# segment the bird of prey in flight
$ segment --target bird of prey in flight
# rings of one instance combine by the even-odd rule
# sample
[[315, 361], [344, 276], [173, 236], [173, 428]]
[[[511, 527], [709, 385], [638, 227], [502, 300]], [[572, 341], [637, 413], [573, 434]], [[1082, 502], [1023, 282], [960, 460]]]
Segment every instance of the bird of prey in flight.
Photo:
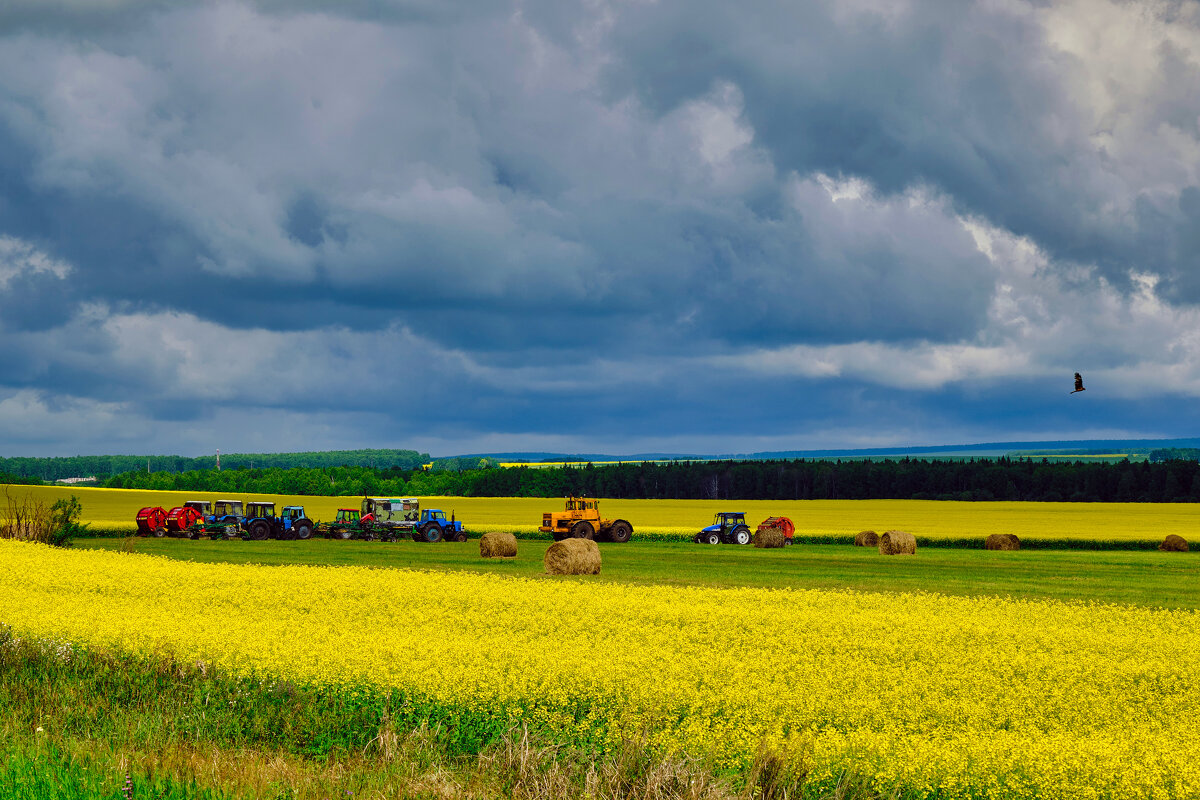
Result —
[[1074, 391], [1069, 393], [1072, 394], [1079, 392], [1085, 391], [1085, 387], [1083, 385], [1083, 381], [1079, 372], [1074, 373], [1075, 385]]

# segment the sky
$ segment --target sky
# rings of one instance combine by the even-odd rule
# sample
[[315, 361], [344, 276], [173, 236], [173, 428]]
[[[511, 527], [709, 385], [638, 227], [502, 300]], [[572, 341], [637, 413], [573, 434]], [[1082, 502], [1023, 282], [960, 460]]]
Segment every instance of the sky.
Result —
[[[1188, 2], [897, 0], [412, 0], [6, 0], [0, 4], [0, 455], [255, 452], [394, 447], [445, 455], [490, 452], [720, 453], [1029, 440], [1197, 436], [1200, 424], [1200, 5]], [[1088, 391], [1070, 396], [1075, 371]]]

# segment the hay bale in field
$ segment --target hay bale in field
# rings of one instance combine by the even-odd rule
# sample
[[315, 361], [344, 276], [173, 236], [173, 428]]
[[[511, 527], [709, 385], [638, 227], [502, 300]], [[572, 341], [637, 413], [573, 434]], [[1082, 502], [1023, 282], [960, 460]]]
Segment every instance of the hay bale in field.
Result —
[[786, 541], [786, 536], [781, 528], [773, 527], [758, 529], [753, 538], [754, 546], [760, 548], [784, 548]]
[[884, 555], [907, 554], [916, 554], [916, 541], [913, 535], [904, 531], [890, 530], [879, 536], [879, 553]]
[[868, 547], [878, 547], [879, 538], [875, 531], [871, 530], [864, 530], [856, 534], [854, 542], [855, 546]]
[[1165, 539], [1158, 549], [1164, 552], [1189, 552], [1189, 547], [1188, 542], [1182, 537], [1176, 534], [1168, 534]]
[[1012, 551], [1020, 550], [1020, 540], [1016, 535], [1010, 534], [990, 534], [985, 541], [985, 550]]
[[599, 574], [601, 570], [601, 554], [598, 546], [593, 540], [573, 537], [552, 544], [547, 550], [544, 558], [545, 572], [552, 575]]
[[517, 554], [517, 540], [513, 534], [504, 532], [489, 532], [482, 535], [480, 542], [480, 553], [482, 558], [514, 558]]

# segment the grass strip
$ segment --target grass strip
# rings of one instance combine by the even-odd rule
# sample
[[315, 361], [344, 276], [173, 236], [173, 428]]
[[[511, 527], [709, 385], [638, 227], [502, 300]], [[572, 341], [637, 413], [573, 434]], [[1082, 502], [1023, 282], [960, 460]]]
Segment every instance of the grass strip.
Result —
[[[745, 774], [719, 774], [695, 758], [656, 752], [643, 741], [628, 741], [607, 753], [577, 741], [565, 742], [525, 728], [503, 715], [442, 708], [398, 694], [365, 687], [321, 689], [183, 663], [168, 655], [146, 657], [14, 637], [0, 625], [0, 684], [12, 690], [0, 695], [0, 800], [126, 800], [133, 798], [220, 800], [259, 798], [302, 800], [360, 796], [379, 798], [576, 798], [580, 796], [709, 800], [760, 797], [818, 797], [825, 791], [806, 784], [805, 770], [789, 769], [780, 757], [765, 753]], [[840, 788], [846, 798], [874, 796], [850, 780]]]

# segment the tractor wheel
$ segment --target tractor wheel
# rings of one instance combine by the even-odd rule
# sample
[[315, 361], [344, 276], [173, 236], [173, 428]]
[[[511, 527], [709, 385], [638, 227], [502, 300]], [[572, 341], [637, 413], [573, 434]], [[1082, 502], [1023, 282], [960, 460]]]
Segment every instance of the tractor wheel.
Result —
[[453, 535], [453, 541], [461, 543], [469, 540], [465, 531], [459, 531]]
[[627, 522], [623, 520], [619, 520], [613, 524], [609, 530], [609, 537], [612, 542], [619, 543], [624, 543], [629, 541], [632, 535], [632, 526]]
[[571, 535], [575, 538], [594, 539], [595, 532], [594, 528], [590, 522], [584, 520], [576, 523], [571, 529]]
[[704, 535], [704, 541], [708, 544], [712, 545], [716, 545], [721, 543], [721, 538], [719, 533], [715, 532], [711, 532]]
[[153, 534], [156, 538], [161, 538], [166, 536], [166, 529], [160, 526], [154, 529]]
[[266, 522], [259, 521], [254, 523], [249, 527], [248, 531], [250, 539], [258, 541], [266, 540], [269, 535], [269, 527]]
[[422, 527], [421, 532], [423, 541], [434, 543], [441, 541], [443, 537], [443, 531], [441, 527], [435, 523], [431, 522]]
[[752, 539], [751, 533], [747, 527], [743, 526], [736, 527], [731, 535], [733, 542], [740, 545], [745, 545], [750, 543]]
[[313, 526], [311, 521], [306, 518], [302, 518], [293, 523], [293, 531], [297, 539], [304, 540], [311, 538], [313, 531]]

